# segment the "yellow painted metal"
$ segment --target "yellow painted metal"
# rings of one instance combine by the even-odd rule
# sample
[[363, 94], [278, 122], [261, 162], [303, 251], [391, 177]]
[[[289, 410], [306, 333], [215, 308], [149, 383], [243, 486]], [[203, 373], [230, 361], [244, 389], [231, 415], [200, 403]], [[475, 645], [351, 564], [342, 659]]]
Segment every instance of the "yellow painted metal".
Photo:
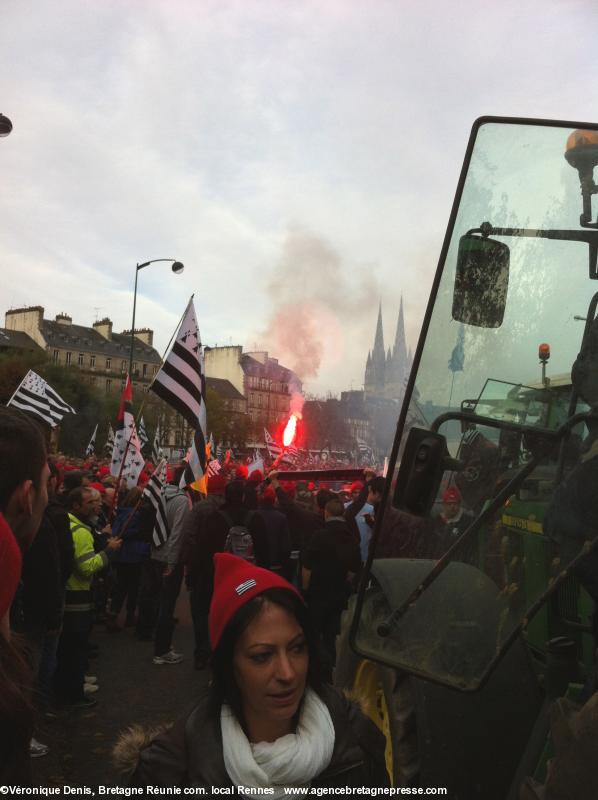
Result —
[[393, 749], [388, 708], [381, 680], [378, 666], [372, 662], [363, 659], [356, 670], [353, 686], [354, 695], [360, 699], [368, 715], [381, 731], [385, 738], [386, 743], [385, 752], [385, 760], [391, 783], [393, 786]]

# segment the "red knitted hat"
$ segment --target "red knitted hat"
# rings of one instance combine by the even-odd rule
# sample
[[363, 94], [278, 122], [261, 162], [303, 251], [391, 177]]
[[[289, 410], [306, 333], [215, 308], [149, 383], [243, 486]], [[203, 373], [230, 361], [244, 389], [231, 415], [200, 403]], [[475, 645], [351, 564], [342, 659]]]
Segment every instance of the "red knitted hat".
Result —
[[457, 487], [453, 486], [446, 490], [443, 495], [442, 500], [443, 503], [455, 503], [460, 502], [462, 498], [460, 492]]
[[214, 554], [215, 575], [214, 580], [214, 589], [209, 614], [209, 628], [211, 647], [215, 650], [230, 620], [243, 605], [253, 598], [269, 589], [278, 588], [289, 590], [302, 599], [296, 588], [283, 578], [271, 571], [254, 565], [246, 560], [225, 552]]
[[0, 621], [4, 616], [11, 604], [19, 582], [21, 574], [22, 559], [21, 552], [11, 529], [2, 514], [0, 514]]

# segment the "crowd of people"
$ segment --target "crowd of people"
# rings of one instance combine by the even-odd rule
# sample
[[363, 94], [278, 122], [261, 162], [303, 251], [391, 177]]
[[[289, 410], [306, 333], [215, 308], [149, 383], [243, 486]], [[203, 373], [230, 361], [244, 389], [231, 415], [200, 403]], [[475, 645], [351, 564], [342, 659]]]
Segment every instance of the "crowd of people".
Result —
[[[183, 585], [187, 587], [195, 639], [194, 668], [212, 670], [205, 705], [178, 730], [183, 739], [158, 740], [142, 753], [130, 773], [165, 785], [190, 780], [186, 736], [200, 750], [209, 744], [199, 742], [206, 724], [224, 727], [239, 746], [220, 753], [221, 775], [216, 783], [301, 785], [335, 773], [335, 768], [361, 753], [358, 784], [381, 785], [387, 782], [383, 764], [384, 744], [378, 732], [359, 711], [331, 688], [339, 620], [367, 555], [370, 537], [385, 481], [367, 469], [362, 480], [349, 485], [281, 482], [275, 470], [266, 476], [241, 464], [231, 464], [210, 482], [207, 496], [178, 487], [184, 464], [170, 464], [164, 496], [168, 537], [156, 537], [156, 511], [142, 490], [154, 467], [148, 463], [137, 487], [121, 488], [102, 459], [48, 458], [42, 434], [34, 421], [14, 409], [0, 408], [0, 783], [27, 784], [30, 780], [30, 758], [46, 754], [49, 748], [34, 737], [36, 715], [53, 716], [60, 708], [85, 709], [97, 704], [98, 683], [89, 666], [94, 647], [89, 638], [93, 625], [104, 625], [114, 636], [128, 626], [138, 638], [153, 643], [153, 665], [179, 665], [184, 658], [174, 647], [175, 607]], [[173, 746], [181, 748], [176, 770], [167, 758], [164, 771], [160, 767], [164, 746], [170, 753]], [[213, 761], [194, 765], [200, 784], [209, 775]], [[293, 770], [288, 770], [288, 746], [299, 747]]]

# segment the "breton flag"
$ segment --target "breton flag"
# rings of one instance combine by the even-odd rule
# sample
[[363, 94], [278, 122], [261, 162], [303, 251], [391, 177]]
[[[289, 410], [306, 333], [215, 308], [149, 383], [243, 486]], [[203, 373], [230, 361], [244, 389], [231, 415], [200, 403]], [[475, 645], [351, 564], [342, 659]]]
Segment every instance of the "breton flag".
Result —
[[136, 429], [132, 408], [132, 388], [128, 374], [121, 398], [116, 427], [110, 472], [115, 477], [121, 476], [127, 488], [132, 488], [137, 485], [138, 479], [144, 465], [144, 460], [141, 454], [140, 444]]
[[219, 459], [213, 459], [209, 461], [207, 468], [207, 474], [209, 478], [214, 477], [220, 473], [221, 469], [221, 465]]
[[465, 360], [464, 346], [465, 330], [462, 322], [458, 331], [456, 344], [452, 351], [451, 356], [448, 362], [448, 369], [454, 374], [459, 371], [463, 371], [464, 367], [464, 358]]
[[143, 417], [142, 415], [139, 421], [138, 436], [139, 436], [141, 451], [149, 441], [146, 431]]
[[51, 426], [56, 427], [62, 419], [65, 414], [70, 413], [76, 414], [75, 410], [60, 397], [43, 378], [33, 371], [29, 370], [19, 386], [6, 405], [12, 406], [29, 413]]
[[160, 430], [159, 425], [156, 428], [155, 434], [152, 447], [151, 457], [154, 463], [157, 464], [163, 456], [160, 443]]
[[115, 436], [114, 431], [110, 422], [108, 426], [108, 430], [107, 439], [104, 448], [104, 454], [111, 457], [114, 446], [114, 442]]
[[224, 457], [225, 453], [224, 442], [221, 440], [218, 444], [216, 448], [216, 458], [221, 462]]
[[95, 448], [96, 438], [98, 427], [97, 423], [85, 452], [85, 457], [93, 456], [95, 453]]
[[273, 438], [265, 428], [264, 431], [264, 436], [265, 442], [269, 455], [274, 460], [280, 455], [281, 451], [281, 447], [277, 445]]
[[299, 451], [294, 445], [290, 445], [285, 451], [282, 457], [281, 461], [286, 462], [292, 465], [296, 465], [299, 457]]
[[158, 548], [162, 546], [167, 540], [170, 533], [167, 518], [166, 509], [165, 490], [167, 479], [167, 459], [162, 459], [157, 465], [146, 486], [143, 492], [143, 496], [149, 500], [156, 512], [156, 517], [152, 537], [154, 545]]
[[186, 421], [195, 429], [190, 457], [180, 483], [181, 488], [201, 481], [206, 472], [206, 453], [207, 425], [205, 399], [205, 379], [203, 351], [192, 297], [188, 305], [170, 352], [150, 387], [161, 398], [183, 416]]

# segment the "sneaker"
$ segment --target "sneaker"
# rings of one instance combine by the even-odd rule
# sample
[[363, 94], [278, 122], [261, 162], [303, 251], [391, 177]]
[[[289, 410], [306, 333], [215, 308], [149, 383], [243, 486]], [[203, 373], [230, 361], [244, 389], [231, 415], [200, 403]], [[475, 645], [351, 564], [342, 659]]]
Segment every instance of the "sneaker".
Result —
[[98, 701], [96, 699], [89, 696], [85, 696], [78, 700], [68, 703], [67, 706], [70, 709], [87, 709], [96, 706]]
[[98, 691], [100, 686], [96, 684], [86, 683], [84, 685], [84, 694], [86, 695], [90, 695]]
[[85, 675], [84, 680], [85, 684], [96, 684], [98, 679], [97, 680], [97, 676], [89, 675]]
[[33, 737], [30, 742], [29, 750], [31, 758], [35, 758], [44, 756], [48, 754], [50, 748], [46, 745], [38, 741]]
[[153, 663], [158, 665], [167, 664], [177, 664], [183, 661], [183, 654], [177, 653], [172, 649], [166, 653], [161, 655], [157, 655], [153, 657]]

